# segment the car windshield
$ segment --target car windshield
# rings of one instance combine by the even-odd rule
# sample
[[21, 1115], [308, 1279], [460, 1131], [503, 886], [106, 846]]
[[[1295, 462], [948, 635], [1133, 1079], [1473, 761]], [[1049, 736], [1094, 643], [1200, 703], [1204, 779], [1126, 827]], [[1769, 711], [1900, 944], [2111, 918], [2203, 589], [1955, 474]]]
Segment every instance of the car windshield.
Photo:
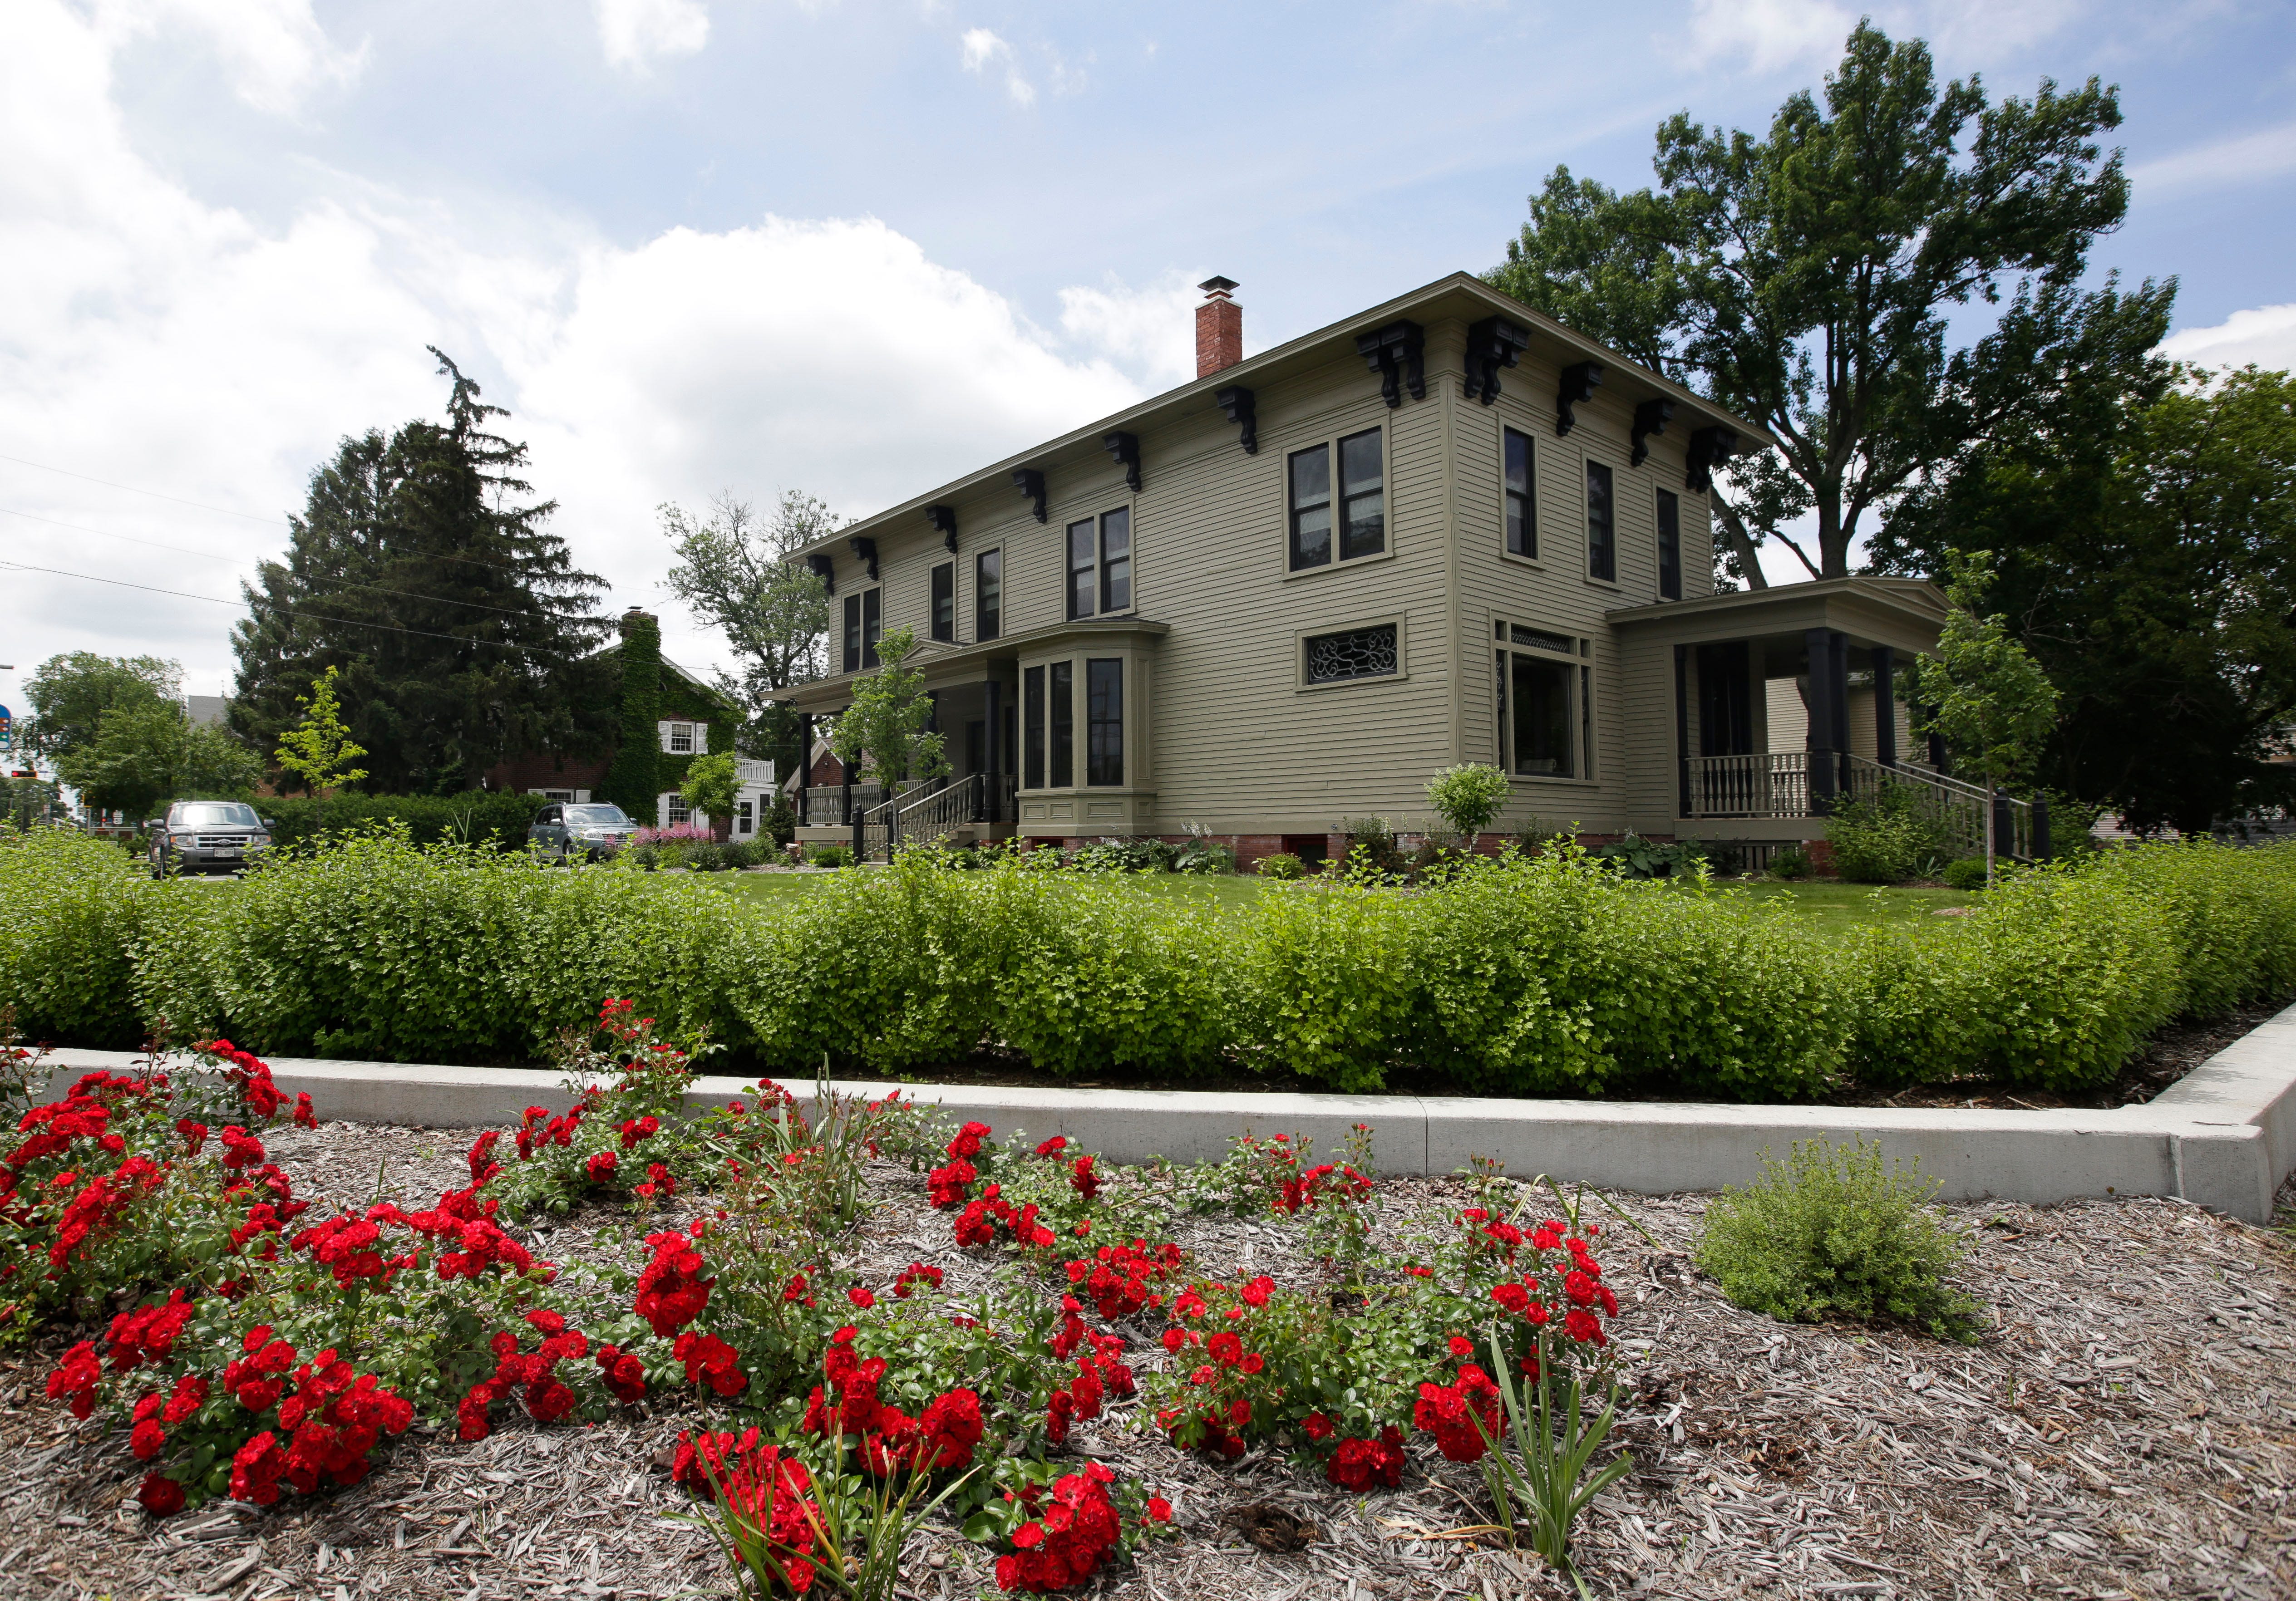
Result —
[[252, 806], [234, 803], [202, 803], [179, 805], [176, 808], [173, 821], [174, 826], [197, 829], [206, 828], [256, 829], [261, 826], [258, 817]]
[[611, 805], [575, 805], [565, 807], [565, 819], [569, 824], [586, 826], [629, 827], [631, 821], [620, 807]]

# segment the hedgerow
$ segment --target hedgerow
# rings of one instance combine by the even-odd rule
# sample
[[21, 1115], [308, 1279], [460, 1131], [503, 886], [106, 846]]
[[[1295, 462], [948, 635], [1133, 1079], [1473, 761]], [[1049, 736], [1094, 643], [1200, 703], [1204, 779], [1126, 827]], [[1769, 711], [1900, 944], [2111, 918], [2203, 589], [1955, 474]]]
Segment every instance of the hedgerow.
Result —
[[1014, 857], [968, 872], [917, 852], [885, 870], [844, 874], [785, 909], [764, 909], [691, 877], [552, 866], [483, 848], [414, 842], [391, 830], [279, 852], [232, 890], [146, 880], [116, 847], [52, 830], [0, 837], [0, 992], [28, 1038], [122, 1047], [162, 1019], [172, 1039], [223, 1033], [267, 1053], [454, 1062], [534, 1061], [613, 992], [676, 1029], [708, 1029], [732, 1063], [776, 1072], [914, 1073], [996, 1049], [1062, 1074], [1180, 1076], [1239, 1068], [1284, 1071], [1347, 1091], [1379, 1090], [1398, 1074], [1480, 1093], [1595, 1095], [1630, 1087], [1769, 1099], [1810, 1096], [1846, 1072], [1881, 1084], [1976, 1075], [2060, 1090], [2104, 1082], [2161, 1023], [2296, 992], [2296, 843], [2240, 851], [2207, 844], [2144, 845], [2009, 875], [1966, 918], [1827, 937], [1706, 884], [1631, 880], [1575, 849], [1458, 861], [1408, 890], [1371, 870], [1274, 888], [1233, 916], [1138, 892], [1125, 873], [1046, 873]]

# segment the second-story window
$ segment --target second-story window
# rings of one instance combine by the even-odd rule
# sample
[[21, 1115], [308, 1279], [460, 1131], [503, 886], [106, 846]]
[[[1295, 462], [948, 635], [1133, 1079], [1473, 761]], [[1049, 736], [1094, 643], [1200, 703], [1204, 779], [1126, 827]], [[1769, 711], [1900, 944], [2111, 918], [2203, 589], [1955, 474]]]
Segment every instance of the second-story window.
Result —
[[845, 598], [842, 660], [844, 672], [850, 673], [878, 666], [876, 646], [882, 633], [882, 588], [873, 588]]
[[[1288, 564], [1293, 572], [1331, 565], [1335, 558], [1343, 562], [1384, 552], [1386, 523], [1381, 430], [1375, 429], [1292, 453], [1288, 460], [1289, 530]], [[1334, 451], [1339, 458], [1335, 496], [1332, 467]]]
[[1677, 600], [1683, 598], [1679, 507], [1678, 496], [1670, 491], [1659, 490], [1656, 496], [1657, 534], [1657, 554], [1660, 593], [1662, 599]]
[[1615, 518], [1612, 470], [1608, 465], [1589, 460], [1587, 463], [1587, 504], [1588, 576], [1606, 582], [1616, 582]]
[[976, 608], [976, 641], [986, 641], [999, 639], [1001, 633], [1001, 550], [991, 549], [976, 556], [975, 604]]
[[955, 637], [955, 563], [942, 563], [934, 567], [931, 573], [931, 635], [933, 640], [945, 642], [954, 642]]
[[1068, 616], [1071, 619], [1092, 617], [1095, 610], [1097, 558], [1095, 520], [1089, 518], [1067, 525]]
[[1510, 428], [1503, 430], [1503, 456], [1506, 551], [1511, 554], [1535, 559], [1538, 554], [1537, 524], [1533, 501], [1533, 455], [1530, 437]]
[[1066, 557], [1068, 577], [1067, 617], [1071, 620], [1131, 609], [1129, 511], [1122, 508], [1069, 524], [1066, 530]]

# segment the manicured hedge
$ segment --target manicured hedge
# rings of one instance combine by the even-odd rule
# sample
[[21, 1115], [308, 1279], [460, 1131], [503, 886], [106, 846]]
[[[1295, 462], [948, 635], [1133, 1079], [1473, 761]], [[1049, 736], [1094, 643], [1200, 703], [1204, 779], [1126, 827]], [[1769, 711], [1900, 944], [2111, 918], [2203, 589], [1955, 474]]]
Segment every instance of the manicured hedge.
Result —
[[320, 832], [358, 829], [362, 825], [392, 821], [402, 823], [415, 844], [468, 843], [513, 851], [523, 849], [533, 817], [548, 803], [543, 796], [497, 790], [468, 792], [447, 796], [387, 796], [348, 795], [322, 801], [307, 797], [266, 797], [255, 803], [261, 814], [274, 822], [273, 837], [281, 842], [304, 842]]
[[1488, 1094], [1576, 1095], [1646, 1088], [1774, 1100], [1812, 1095], [1846, 1071], [1884, 1084], [1977, 1074], [2058, 1089], [2104, 1082], [2161, 1022], [2296, 992], [2296, 846], [2146, 845], [2012, 878], [1965, 919], [1818, 936], [1792, 917], [1657, 881], [1628, 881], [1578, 854], [1474, 862], [1453, 882], [1410, 893], [1338, 882], [1273, 891], [1239, 916], [1144, 893], [1122, 875], [1033, 871], [1015, 862], [965, 873], [914, 855], [890, 870], [849, 873], [785, 909], [763, 909], [694, 878], [547, 868], [521, 855], [370, 836], [281, 857], [232, 890], [150, 880], [114, 846], [62, 834], [0, 838], [0, 991], [29, 1034], [69, 1043], [132, 1045], [154, 1017], [178, 1037], [218, 1032], [263, 1053], [449, 1061], [532, 1061], [612, 993], [676, 1028], [707, 1025], [730, 1067], [881, 1074], [928, 1070], [992, 1042], [1060, 1074], [1111, 1075], [1283, 1068], [1342, 1090], [1376, 1090], [1397, 1076]]

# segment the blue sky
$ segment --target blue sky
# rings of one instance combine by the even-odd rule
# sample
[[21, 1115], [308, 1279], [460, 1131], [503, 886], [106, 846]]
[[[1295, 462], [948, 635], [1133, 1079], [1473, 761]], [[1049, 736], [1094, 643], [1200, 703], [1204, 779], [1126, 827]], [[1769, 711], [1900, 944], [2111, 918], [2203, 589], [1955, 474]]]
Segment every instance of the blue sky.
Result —
[[[246, 563], [278, 547], [304, 478], [344, 433], [439, 408], [423, 344], [441, 344], [511, 407], [577, 557], [613, 581], [611, 602], [660, 609], [673, 656], [706, 666], [720, 654], [660, 597], [656, 504], [804, 487], [858, 515], [1188, 377], [1193, 282], [1216, 271], [1237, 279], [1253, 350], [1503, 251], [1529, 192], [1558, 161], [1618, 185], [1646, 182], [1652, 127], [1673, 110], [1759, 130], [1787, 92], [1819, 82], [1858, 12], [1816, 0], [1647, 8], [1472, 4], [1042, 6], [947, 0], [718, 1], [12, 0], [0, 10], [0, 554], [89, 576], [7, 572], [4, 658], [21, 668], [69, 648], [175, 656], [201, 693], [227, 676], [229, 607], [94, 583], [100, 577], [227, 599]], [[2288, 281], [2296, 156], [2296, 29], [2284, 5], [1941, 2], [1874, 8], [1890, 32], [1931, 39], [1943, 71], [2027, 95], [2042, 75], [2120, 83], [2136, 198], [2128, 225], [2097, 249], [2097, 269], [2182, 279], [2177, 351], [2203, 361], [2296, 362], [2296, 288]]]

